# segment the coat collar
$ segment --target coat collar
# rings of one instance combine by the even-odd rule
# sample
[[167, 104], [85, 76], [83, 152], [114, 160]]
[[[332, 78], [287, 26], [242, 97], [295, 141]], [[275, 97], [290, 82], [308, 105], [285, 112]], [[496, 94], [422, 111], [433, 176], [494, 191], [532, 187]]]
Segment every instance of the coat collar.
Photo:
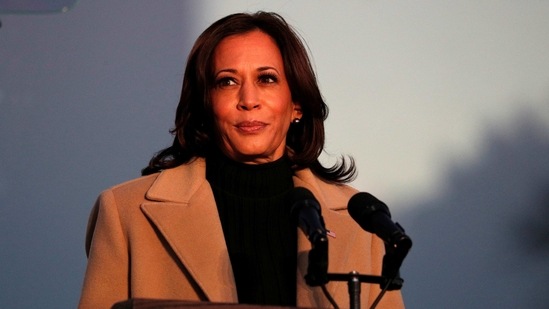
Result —
[[[237, 302], [237, 293], [229, 257], [212, 190], [205, 178], [205, 159], [199, 158], [192, 162], [161, 172], [146, 194], [148, 201], [141, 206], [143, 212], [157, 228], [202, 290], [209, 301], [220, 302]], [[328, 193], [323, 191], [328, 184], [321, 182], [308, 168], [296, 172], [294, 179], [294, 186], [304, 187], [310, 190], [318, 200], [322, 208], [322, 213], [328, 229], [343, 231], [349, 222], [339, 220], [340, 215], [329, 210], [341, 208], [334, 200], [342, 200], [339, 191]], [[310, 244], [303, 232], [298, 230], [298, 262], [297, 285], [298, 306], [315, 307], [330, 307], [320, 288], [312, 288], [307, 286], [303, 278], [307, 271], [307, 261]], [[331, 242], [329, 247], [331, 260], [342, 261], [347, 260], [347, 247], [341, 243], [334, 247]], [[336, 292], [347, 294], [345, 285], [328, 283], [328, 289], [333, 296]], [[341, 272], [346, 270], [334, 269], [331, 262], [329, 272]], [[345, 240], [345, 235], [340, 236]]]
[[[162, 171], [146, 193], [146, 198], [151, 201], [162, 202], [188, 203], [191, 198], [198, 190], [201, 186], [208, 185], [205, 176], [206, 163], [204, 158], [197, 158], [189, 164], [180, 165], [180, 166]], [[303, 169], [295, 172], [294, 183], [294, 187], [304, 187], [310, 190], [324, 208], [335, 210], [339, 210], [347, 206], [334, 203], [322, 203], [326, 197], [321, 187], [326, 184], [321, 182], [309, 169]], [[326, 202], [330, 200], [328, 195]], [[332, 197], [336, 199], [340, 196]]]
[[201, 158], [196, 158], [195, 160], [188, 164], [181, 165], [174, 168], [165, 170], [161, 172], [146, 194], [146, 198], [152, 201], [163, 202], [188, 203], [193, 194], [206, 182], [205, 175], [205, 170], [206, 166], [205, 159]]

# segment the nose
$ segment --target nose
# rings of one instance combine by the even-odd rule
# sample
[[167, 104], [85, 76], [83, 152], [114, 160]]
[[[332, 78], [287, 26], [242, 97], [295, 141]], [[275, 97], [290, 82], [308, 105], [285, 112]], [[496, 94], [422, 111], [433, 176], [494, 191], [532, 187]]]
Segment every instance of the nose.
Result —
[[260, 107], [257, 86], [252, 83], [246, 82], [241, 85], [239, 94], [239, 98], [238, 109], [243, 110], [250, 110], [255, 109]]

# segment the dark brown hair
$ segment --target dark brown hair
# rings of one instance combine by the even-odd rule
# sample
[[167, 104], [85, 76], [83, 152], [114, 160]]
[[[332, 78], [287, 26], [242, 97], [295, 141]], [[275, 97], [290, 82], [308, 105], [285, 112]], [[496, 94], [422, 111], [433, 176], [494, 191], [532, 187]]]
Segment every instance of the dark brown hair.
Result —
[[256, 30], [264, 32], [275, 40], [282, 55], [285, 71], [292, 97], [292, 101], [300, 104], [303, 115], [299, 123], [291, 125], [287, 135], [287, 155], [296, 169], [309, 168], [318, 176], [329, 182], [340, 183], [349, 182], [354, 178], [356, 170], [352, 157], [348, 165], [344, 157], [331, 168], [324, 168], [317, 159], [323, 150], [325, 141], [324, 122], [328, 114], [328, 108], [323, 99], [318, 87], [315, 74], [307, 54], [307, 50], [299, 37], [281, 16], [275, 13], [258, 12], [252, 14], [240, 13], [227, 16], [215, 22], [198, 37], [188, 57], [179, 104], [176, 111], [175, 128], [170, 131], [175, 137], [172, 145], [156, 154], [151, 160], [148, 166], [141, 171], [143, 175], [151, 174], [160, 170], [175, 167], [188, 162], [197, 157], [205, 157], [216, 147], [212, 111], [210, 99], [210, 91], [213, 86], [213, 58], [214, 50], [221, 41], [228, 36], [247, 33]]

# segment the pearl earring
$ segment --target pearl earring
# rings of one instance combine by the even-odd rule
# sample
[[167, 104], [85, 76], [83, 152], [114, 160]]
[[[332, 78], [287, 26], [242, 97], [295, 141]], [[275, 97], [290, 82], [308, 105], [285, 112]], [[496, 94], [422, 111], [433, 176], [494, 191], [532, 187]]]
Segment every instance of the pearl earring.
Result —
[[292, 123], [296, 124], [300, 123], [300, 119], [298, 118], [294, 118], [292, 121]]

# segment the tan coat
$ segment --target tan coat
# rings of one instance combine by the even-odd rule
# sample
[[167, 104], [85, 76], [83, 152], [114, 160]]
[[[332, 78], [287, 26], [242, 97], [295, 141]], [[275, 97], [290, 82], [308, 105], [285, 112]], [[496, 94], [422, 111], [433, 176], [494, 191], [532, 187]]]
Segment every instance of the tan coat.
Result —
[[[191, 163], [133, 180], [103, 191], [91, 213], [86, 241], [88, 261], [79, 308], [109, 308], [116, 302], [131, 298], [177, 299], [237, 303], [237, 295], [231, 265], [211, 187], [205, 178], [205, 160], [199, 159]], [[336, 234], [336, 238], [329, 238], [329, 273], [347, 273], [355, 269], [362, 274], [380, 274], [383, 251], [383, 243], [377, 238], [359, 228], [345, 210], [348, 200], [357, 191], [348, 186], [337, 186], [325, 183], [314, 176], [309, 169], [296, 172], [293, 185], [309, 188], [319, 201], [327, 228]], [[305, 284], [303, 277], [306, 273], [308, 252], [311, 245], [302, 232], [298, 233], [297, 306], [302, 307], [332, 307], [319, 287], [312, 288]], [[349, 307], [347, 282], [331, 282], [327, 283], [327, 289], [341, 308]], [[379, 293], [379, 286], [375, 284], [363, 284], [361, 295], [362, 306], [366, 309]], [[393, 291], [386, 294], [377, 308], [403, 308], [400, 291]]]

